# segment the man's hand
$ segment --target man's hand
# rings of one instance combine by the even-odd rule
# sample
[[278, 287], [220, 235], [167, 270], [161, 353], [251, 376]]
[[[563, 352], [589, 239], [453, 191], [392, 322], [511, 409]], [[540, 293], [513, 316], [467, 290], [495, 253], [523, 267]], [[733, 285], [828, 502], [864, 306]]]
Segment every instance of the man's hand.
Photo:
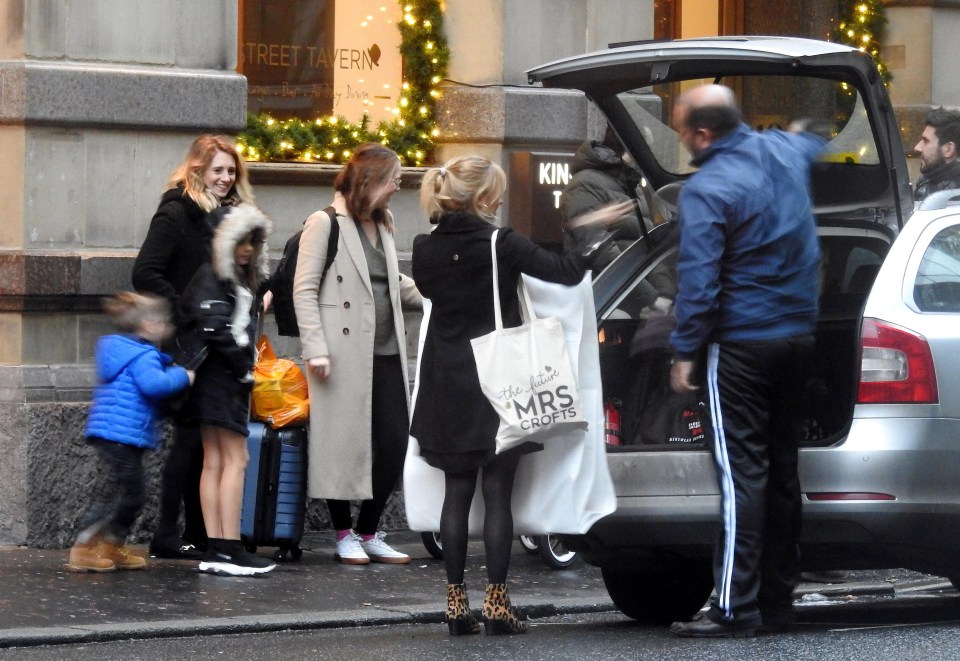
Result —
[[692, 383], [691, 379], [694, 368], [694, 361], [678, 360], [673, 363], [670, 374], [670, 382], [671, 388], [674, 392], [679, 393], [691, 392], [698, 390], [697, 386]]
[[631, 199], [620, 203], [614, 203], [580, 215], [568, 222], [568, 227], [572, 229], [589, 225], [599, 225], [603, 227], [608, 227], [620, 221], [634, 212], [636, 207]]

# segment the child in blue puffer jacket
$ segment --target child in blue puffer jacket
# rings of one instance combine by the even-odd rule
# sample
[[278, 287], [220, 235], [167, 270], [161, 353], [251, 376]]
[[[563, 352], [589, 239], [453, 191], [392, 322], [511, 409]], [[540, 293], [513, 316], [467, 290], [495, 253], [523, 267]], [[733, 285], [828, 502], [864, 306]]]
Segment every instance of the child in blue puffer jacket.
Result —
[[100, 337], [96, 350], [96, 367], [99, 384], [95, 390], [85, 432], [86, 440], [95, 447], [110, 470], [110, 482], [90, 504], [83, 521], [83, 528], [70, 552], [67, 569], [80, 572], [90, 571], [103, 572], [120, 569], [142, 569], [146, 564], [145, 558], [133, 553], [125, 544], [125, 540], [145, 501], [145, 491], [142, 459], [145, 450], [159, 448], [161, 412], [164, 400], [193, 384], [194, 373], [172, 364], [171, 358], [156, 347], [173, 334], [169, 304], [165, 299], [128, 292], [120, 292], [104, 301], [104, 310], [121, 332]]

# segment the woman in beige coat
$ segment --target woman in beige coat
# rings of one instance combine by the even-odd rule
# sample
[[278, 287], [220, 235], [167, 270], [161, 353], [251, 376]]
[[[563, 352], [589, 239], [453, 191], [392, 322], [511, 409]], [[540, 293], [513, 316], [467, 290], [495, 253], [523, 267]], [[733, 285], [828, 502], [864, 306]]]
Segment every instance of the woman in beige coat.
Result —
[[[369, 143], [359, 147], [334, 182], [334, 219], [321, 210], [308, 217], [301, 240], [293, 293], [309, 387], [310, 416], [308, 497], [326, 499], [337, 536], [336, 557], [345, 564], [367, 564], [372, 561], [396, 564], [409, 563], [410, 557], [391, 548], [376, 530], [385, 505], [402, 473], [409, 429], [409, 394], [402, 309], [422, 309], [422, 300], [411, 278], [400, 274], [393, 236], [393, 217], [387, 207], [390, 197], [399, 189], [400, 161], [395, 153], [379, 144]], [[337, 222], [340, 231], [336, 256], [326, 276], [322, 274], [332, 222]], [[363, 500], [355, 527], [352, 523], [349, 500]]]

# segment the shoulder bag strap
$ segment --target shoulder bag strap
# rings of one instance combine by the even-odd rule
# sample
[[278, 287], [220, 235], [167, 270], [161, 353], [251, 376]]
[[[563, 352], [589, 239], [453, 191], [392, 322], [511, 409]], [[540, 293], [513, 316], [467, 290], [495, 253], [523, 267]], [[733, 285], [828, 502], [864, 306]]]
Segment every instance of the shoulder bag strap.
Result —
[[[493, 280], [493, 294], [495, 318], [495, 326], [497, 330], [502, 330], [503, 326], [501, 305], [499, 292], [498, 271], [496, 244], [499, 230], [495, 229], [491, 236], [492, 282]], [[536, 318], [531, 299], [521, 277], [518, 284], [518, 293], [525, 321], [530, 321]]]

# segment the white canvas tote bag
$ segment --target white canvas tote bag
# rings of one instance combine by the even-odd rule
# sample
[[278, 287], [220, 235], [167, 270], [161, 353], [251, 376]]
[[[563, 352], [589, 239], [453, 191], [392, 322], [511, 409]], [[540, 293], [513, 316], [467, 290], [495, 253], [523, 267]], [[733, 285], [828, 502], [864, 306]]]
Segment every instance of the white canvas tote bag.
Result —
[[526, 441], [544, 442], [575, 429], [584, 430], [588, 426], [580, 396], [576, 375], [567, 351], [563, 328], [558, 317], [537, 318], [522, 280], [519, 285], [521, 305], [524, 309], [525, 323], [518, 327], [504, 329], [499, 295], [496, 244], [498, 229], [491, 236], [495, 330], [471, 341], [482, 391], [497, 413], [500, 421], [495, 450], [499, 454]]

